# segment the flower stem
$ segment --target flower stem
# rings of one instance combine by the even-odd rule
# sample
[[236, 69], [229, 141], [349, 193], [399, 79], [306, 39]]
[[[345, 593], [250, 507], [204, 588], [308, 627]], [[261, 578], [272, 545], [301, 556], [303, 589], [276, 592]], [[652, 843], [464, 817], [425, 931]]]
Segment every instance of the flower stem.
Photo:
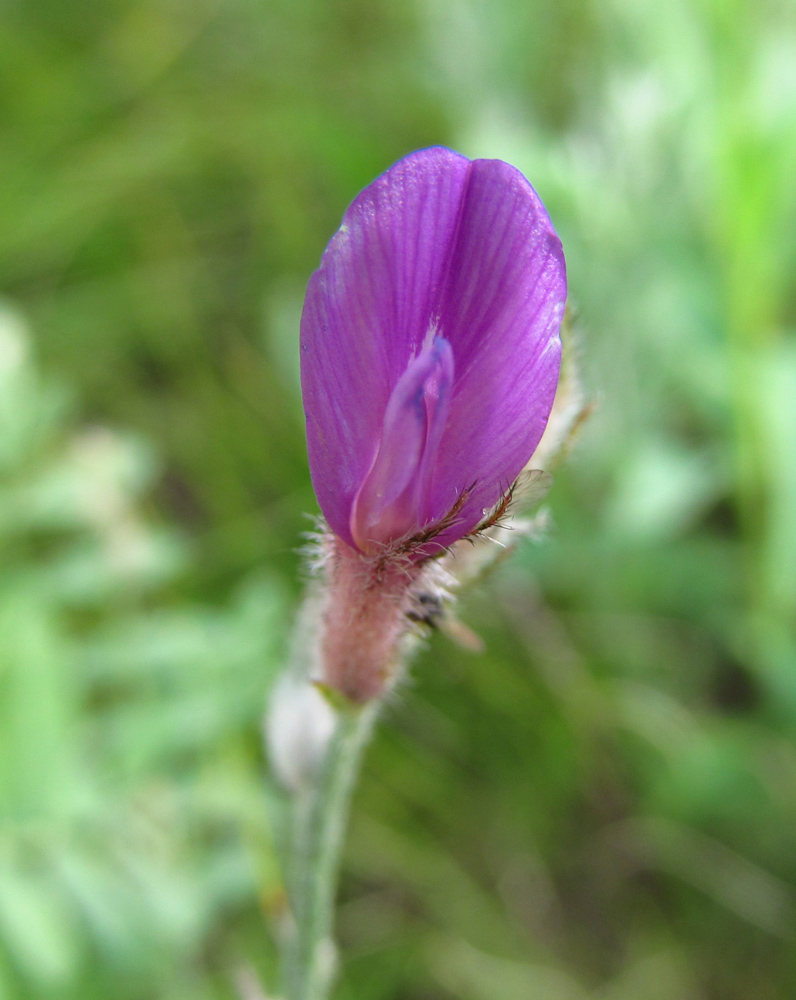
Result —
[[337, 726], [316, 779], [312, 786], [296, 798], [292, 873], [290, 891], [292, 912], [295, 923], [286, 954], [286, 1000], [326, 1000], [331, 990], [335, 969], [335, 953], [332, 935], [333, 912], [340, 856], [345, 834], [350, 801], [363, 752], [371, 733], [380, 705], [377, 699], [360, 708], [347, 706], [339, 712]]

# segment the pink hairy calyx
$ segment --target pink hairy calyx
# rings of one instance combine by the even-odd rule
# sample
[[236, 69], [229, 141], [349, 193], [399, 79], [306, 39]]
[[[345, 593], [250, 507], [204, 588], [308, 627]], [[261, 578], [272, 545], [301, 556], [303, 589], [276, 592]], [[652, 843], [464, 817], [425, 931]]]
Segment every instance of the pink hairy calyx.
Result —
[[396, 678], [401, 666], [400, 643], [407, 629], [406, 613], [412, 606], [412, 594], [424, 571], [423, 566], [405, 557], [364, 556], [337, 537], [332, 538], [333, 551], [328, 569], [328, 597], [324, 617], [321, 650], [323, 683], [342, 694], [353, 703], [362, 704], [380, 696]]

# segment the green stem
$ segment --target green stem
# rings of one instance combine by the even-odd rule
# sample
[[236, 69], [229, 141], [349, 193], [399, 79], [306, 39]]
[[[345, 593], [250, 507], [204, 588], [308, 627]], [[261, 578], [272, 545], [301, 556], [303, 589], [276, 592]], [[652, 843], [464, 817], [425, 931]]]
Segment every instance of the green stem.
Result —
[[295, 925], [286, 956], [286, 1000], [326, 1000], [330, 992], [334, 975], [335, 955], [332, 934], [332, 922], [340, 855], [344, 839], [350, 801], [363, 751], [371, 733], [380, 705], [375, 701], [360, 709], [350, 707], [340, 711], [336, 730], [326, 752], [320, 772], [312, 787], [296, 799], [292, 873], [290, 897]]

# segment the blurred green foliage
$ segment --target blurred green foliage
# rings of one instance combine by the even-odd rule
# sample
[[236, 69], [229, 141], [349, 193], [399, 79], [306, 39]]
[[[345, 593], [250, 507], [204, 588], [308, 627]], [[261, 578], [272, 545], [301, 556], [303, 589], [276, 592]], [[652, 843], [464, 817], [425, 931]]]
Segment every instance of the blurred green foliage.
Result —
[[516, 163], [539, 189], [565, 242], [586, 387], [599, 406], [549, 498], [556, 526], [548, 542], [524, 550], [467, 600], [464, 615], [488, 639], [486, 655], [465, 654], [436, 636], [379, 730], [355, 805], [339, 919], [344, 962], [339, 1000], [789, 1000], [796, 992], [796, 137], [796, 10], [784, 0], [560, 0], [418, 0], [414, 5], [316, 0], [6, 0], [0, 10], [0, 291], [9, 303], [0, 322], [0, 999], [259, 1000], [259, 980], [272, 986], [279, 879], [271, 826], [278, 813], [260, 749], [259, 719], [297, 591], [303, 513], [315, 510], [305, 459], [295, 345], [303, 286], [350, 198], [408, 150], [437, 142]]
[[284, 601], [274, 581], [252, 577], [221, 608], [173, 607], [152, 600], [175, 574], [185, 571], [185, 548], [173, 534], [146, 524], [138, 509], [138, 494], [150, 485], [155, 469], [150, 449], [98, 427], [64, 432], [64, 395], [42, 381], [31, 361], [27, 334], [15, 315], [0, 311], [1, 573], [0, 578], [0, 997], [77, 997], [212, 996], [193, 966], [216, 935], [205, 964], [237, 950], [217, 922], [233, 922], [254, 896], [278, 891], [278, 870], [263, 793], [256, 727], [267, 685], [281, 661], [280, 636]]

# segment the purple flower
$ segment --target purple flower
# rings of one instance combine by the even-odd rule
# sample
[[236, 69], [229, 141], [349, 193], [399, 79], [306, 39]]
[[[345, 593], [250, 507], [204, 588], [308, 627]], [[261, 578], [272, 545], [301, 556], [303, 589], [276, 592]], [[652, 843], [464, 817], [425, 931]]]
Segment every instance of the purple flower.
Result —
[[447, 546], [475, 529], [514, 481], [537, 447], [551, 411], [561, 365], [559, 331], [566, 295], [565, 264], [561, 245], [537, 193], [516, 169], [499, 160], [470, 160], [445, 148], [431, 148], [406, 156], [364, 190], [348, 209], [309, 284], [301, 322], [302, 383], [312, 479], [321, 509], [335, 535], [365, 554], [401, 540], [435, 535], [435, 545]]

